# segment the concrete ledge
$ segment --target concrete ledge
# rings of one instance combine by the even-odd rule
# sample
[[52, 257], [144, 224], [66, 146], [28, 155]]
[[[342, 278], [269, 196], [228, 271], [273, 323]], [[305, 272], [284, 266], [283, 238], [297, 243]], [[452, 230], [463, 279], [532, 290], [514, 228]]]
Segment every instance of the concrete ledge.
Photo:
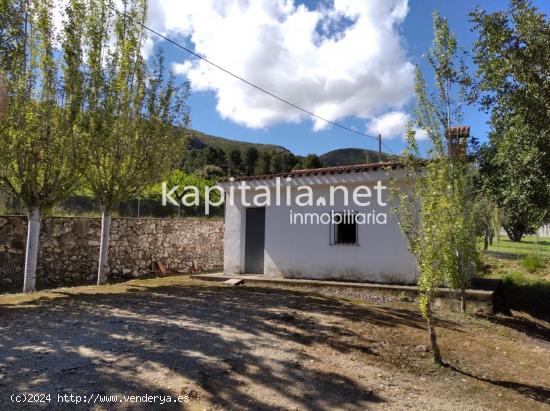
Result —
[[[308, 289], [326, 294], [347, 296], [367, 299], [371, 296], [391, 297], [395, 300], [415, 301], [418, 296], [418, 290], [416, 286], [410, 285], [400, 285], [321, 280], [303, 279], [295, 279], [257, 275], [226, 275], [222, 273], [200, 274], [190, 276], [193, 278], [208, 281], [225, 281], [231, 278], [243, 280], [245, 285], [259, 285], [274, 286], [278, 288]], [[494, 295], [499, 286], [498, 282], [482, 284], [482, 288], [470, 289], [466, 290], [469, 311], [482, 311], [488, 313], [494, 313]], [[451, 308], [456, 301], [457, 293], [449, 288], [438, 288], [435, 303], [436, 308]]]

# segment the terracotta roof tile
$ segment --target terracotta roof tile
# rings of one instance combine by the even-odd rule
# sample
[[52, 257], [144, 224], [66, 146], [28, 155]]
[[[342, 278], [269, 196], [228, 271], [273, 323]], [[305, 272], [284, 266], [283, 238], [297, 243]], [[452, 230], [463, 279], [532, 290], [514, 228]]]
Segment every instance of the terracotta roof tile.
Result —
[[[389, 168], [394, 169], [403, 167], [402, 162], [383, 162], [381, 163], [375, 163], [354, 165], [330, 167], [311, 169], [292, 170], [292, 171], [281, 173], [250, 176], [243, 176], [235, 178], [234, 181], [262, 180], [271, 179], [278, 177], [284, 178], [289, 177], [300, 177], [307, 176], [340, 174], [349, 173], [373, 171], [384, 168]], [[222, 182], [229, 182], [229, 179], [223, 179]]]

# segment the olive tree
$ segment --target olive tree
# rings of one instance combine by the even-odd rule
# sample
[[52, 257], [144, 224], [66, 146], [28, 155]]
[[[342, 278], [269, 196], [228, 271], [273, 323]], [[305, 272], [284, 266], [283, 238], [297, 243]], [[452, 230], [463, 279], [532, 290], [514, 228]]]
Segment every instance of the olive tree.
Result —
[[544, 12], [538, 9], [528, 0], [511, 0], [504, 10], [490, 12], [477, 8], [471, 15], [478, 37], [474, 44], [473, 59], [477, 66], [477, 80], [474, 86], [474, 96], [484, 110], [490, 113], [490, 126], [489, 141], [479, 157], [480, 169], [486, 187], [502, 211], [502, 225], [512, 241], [520, 241], [524, 234], [532, 233], [547, 219], [550, 206], [550, 107], [550, 20]]
[[103, 283], [108, 272], [108, 254], [112, 213], [120, 202], [134, 198], [152, 184], [157, 182], [175, 166], [185, 146], [185, 135], [176, 126], [187, 125], [189, 120], [186, 103], [189, 87], [187, 82], [178, 88], [173, 75], [167, 75], [162, 54], [157, 54], [152, 65], [148, 65], [142, 54], [146, 33], [143, 26], [147, 13], [147, 0], [133, 0], [123, 1], [123, 10], [117, 11], [110, 0], [88, 0], [86, 26], [86, 68], [84, 103], [86, 110], [82, 124], [82, 133], [87, 161], [81, 171], [88, 186], [100, 203], [102, 210], [101, 236], [97, 283]]
[[76, 1], [69, 1], [64, 11], [64, 24], [56, 28], [53, 23], [54, 2], [48, 0], [0, 1], [0, 18], [2, 22], [0, 48], [0, 71], [4, 79], [3, 112], [0, 128], [0, 181], [26, 205], [28, 218], [28, 232], [25, 259], [23, 292], [35, 290], [37, 260], [41, 219], [44, 210], [69, 195], [78, 182], [77, 166], [79, 159], [78, 139], [74, 131], [79, 118], [82, 99], [81, 36], [82, 8]]

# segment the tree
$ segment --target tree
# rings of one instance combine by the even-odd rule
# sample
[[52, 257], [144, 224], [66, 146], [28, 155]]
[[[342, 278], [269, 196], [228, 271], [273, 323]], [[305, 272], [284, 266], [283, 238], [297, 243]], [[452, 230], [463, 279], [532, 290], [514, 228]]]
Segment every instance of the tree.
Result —
[[427, 132], [431, 145], [428, 154], [428, 161], [420, 161], [420, 153], [411, 123], [407, 135], [407, 147], [404, 158], [405, 168], [405, 186], [399, 188], [399, 205], [397, 212], [401, 228], [408, 241], [410, 250], [416, 259], [420, 275], [418, 281], [420, 310], [427, 322], [434, 362], [443, 363], [437, 339], [432, 308], [438, 285], [445, 282], [453, 288], [461, 289], [461, 308], [464, 312], [466, 308], [465, 288], [472, 275], [476, 258], [476, 243], [471, 200], [473, 192], [471, 182], [470, 167], [467, 163], [465, 153], [460, 153], [460, 148], [465, 146], [463, 141], [456, 141], [451, 132], [453, 122], [461, 120], [461, 107], [468, 81], [465, 67], [458, 52], [456, 40], [445, 19], [434, 13], [434, 44], [428, 55], [428, 62], [434, 73], [434, 92], [429, 94], [422, 72], [417, 68], [416, 87], [417, 111], [417, 125]]
[[232, 148], [228, 153], [227, 157], [228, 159], [228, 171], [229, 175], [234, 177], [243, 174], [243, 163], [240, 149]]
[[[174, 77], [166, 74], [162, 53], [157, 53], [153, 67], [148, 67], [141, 53], [146, 37], [143, 26], [146, 18], [147, 4], [146, 0], [127, 0], [123, 1], [124, 13], [112, 11], [112, 3], [108, 0], [87, 0], [86, 39], [86, 64], [88, 71], [85, 81], [85, 104], [87, 108], [81, 128], [82, 137], [85, 142], [85, 153], [88, 161], [82, 171], [88, 186], [100, 203], [102, 210], [102, 222], [97, 284], [103, 283], [108, 270], [108, 254], [112, 213], [119, 203], [137, 196], [150, 185], [161, 180], [177, 163], [179, 154], [185, 146], [185, 137], [175, 126], [186, 126], [189, 121], [188, 110], [185, 103], [189, 90], [189, 83], [184, 83], [180, 88], [175, 84]], [[106, 46], [111, 39], [112, 45]]]
[[[541, 205], [537, 205], [537, 194], [545, 190], [543, 179], [530, 177], [530, 175], [536, 176], [540, 171], [537, 161], [531, 162], [529, 156], [519, 147], [514, 148], [510, 147], [503, 151], [513, 155], [515, 166], [510, 166], [511, 161], [505, 161], [495, 145], [491, 143], [482, 145], [476, 154], [479, 171], [479, 191], [491, 200], [500, 211], [500, 219], [499, 223], [505, 230], [511, 241], [517, 242], [521, 241], [523, 235], [531, 233], [538, 227], [547, 211]], [[504, 144], [503, 140], [498, 144]]]
[[225, 175], [223, 169], [220, 167], [215, 165], [211, 165], [209, 164], [204, 167], [196, 173], [198, 176], [207, 179], [212, 180], [216, 180], [221, 178]]
[[227, 168], [227, 161], [225, 151], [221, 148], [214, 147], [208, 146], [206, 149], [206, 165], [212, 165], [220, 167], [225, 172]]
[[281, 154], [280, 153], [276, 153], [271, 157], [271, 161], [270, 172], [273, 174], [275, 174], [283, 172], [283, 159]]
[[293, 154], [289, 152], [285, 152], [282, 156], [283, 167], [283, 171], [287, 172], [293, 170], [296, 165], [298, 161], [298, 159]]
[[261, 152], [256, 171], [257, 174], [265, 175], [270, 174], [271, 170], [271, 153], [267, 151], [262, 151], [264, 152]]
[[[189, 215], [204, 215], [205, 205], [205, 195], [207, 187], [212, 187], [216, 185], [216, 179], [205, 178], [196, 174], [188, 174], [181, 170], [173, 170], [166, 178], [165, 184], [169, 190], [174, 187], [178, 187], [171, 196], [177, 202], [179, 207], [183, 207], [183, 213]], [[159, 193], [162, 193], [162, 183], [156, 183], [146, 190], [146, 197], [155, 200], [159, 200]], [[212, 190], [209, 195], [212, 203], [219, 203], [221, 193], [217, 190]], [[210, 210], [210, 212], [218, 213], [223, 206], [213, 206], [214, 210]]]
[[40, 228], [43, 211], [69, 195], [79, 180], [77, 165], [80, 161], [79, 154], [79, 141], [74, 131], [80, 116], [82, 101], [82, 76], [81, 67], [82, 45], [82, 5], [77, 1], [70, 1], [64, 11], [64, 24], [57, 33], [53, 24], [54, 2], [46, 0], [23, 1], [0, 1], [1, 34], [0, 71], [5, 77], [7, 101], [4, 118], [0, 125], [0, 181], [26, 205], [28, 217], [28, 233], [25, 260], [23, 292], [29, 292], [35, 289]]
[[257, 149], [254, 147], [250, 146], [246, 148], [245, 155], [246, 172], [248, 176], [252, 175], [254, 172], [259, 157], [259, 153]]
[[321, 168], [322, 164], [318, 156], [314, 154], [308, 154], [302, 161], [302, 166], [304, 169], [308, 169]]
[[544, 13], [540, 12], [526, 0], [511, 0], [507, 10], [489, 13], [478, 8], [471, 15], [478, 38], [474, 45], [474, 61], [477, 65], [477, 82], [474, 86], [473, 98], [478, 101], [483, 109], [491, 113], [491, 131], [488, 145], [479, 153], [480, 170], [487, 186], [502, 212], [502, 224], [512, 241], [521, 241], [522, 236], [537, 227], [545, 220], [550, 203], [550, 100], [550, 21]]
[[483, 250], [487, 250], [490, 244], [492, 244], [495, 230], [499, 228], [495, 223], [496, 218], [495, 218], [497, 209], [495, 204], [490, 197], [486, 195], [482, 192], [478, 192], [474, 204], [474, 216], [476, 223], [476, 235], [483, 237]]

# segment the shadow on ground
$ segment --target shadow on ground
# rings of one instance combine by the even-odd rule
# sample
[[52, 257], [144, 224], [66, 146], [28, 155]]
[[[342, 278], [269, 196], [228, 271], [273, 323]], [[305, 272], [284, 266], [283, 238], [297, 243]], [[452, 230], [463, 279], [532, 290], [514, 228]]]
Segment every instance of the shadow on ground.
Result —
[[[271, 409], [275, 401], [247, 392], [247, 381], [251, 381], [273, 395], [302, 407], [328, 410], [336, 408], [362, 409], [369, 403], [382, 401], [379, 397], [342, 373], [311, 370], [301, 366], [308, 359], [297, 348], [291, 348], [283, 355], [269, 356], [276, 341], [285, 340], [307, 345], [321, 340], [330, 343], [332, 336], [350, 332], [335, 325], [322, 325], [307, 318], [281, 314], [292, 308], [326, 312], [341, 318], [349, 318], [352, 312], [336, 300], [283, 291], [228, 289], [198, 286], [162, 286], [151, 288], [134, 287], [124, 294], [86, 294], [65, 293], [63, 298], [37, 300], [23, 306], [0, 307], [1, 322], [0, 345], [0, 398], [16, 392], [72, 393], [76, 395], [103, 394], [143, 394], [200, 396], [206, 394], [206, 401], [229, 409], [237, 404], [244, 409]], [[401, 322], [420, 327], [420, 319], [407, 313], [384, 314], [376, 311], [362, 310], [352, 315], [364, 315], [374, 322], [390, 327]], [[341, 352], [362, 347], [335, 341], [334, 348]], [[163, 379], [181, 381], [182, 386], [162, 387]], [[292, 332], [282, 325], [292, 323]], [[259, 355], [264, 348], [266, 356]], [[150, 383], [158, 378], [159, 384]]]
[[536, 386], [509, 381], [491, 379], [478, 376], [449, 364], [447, 364], [448, 368], [462, 375], [497, 386], [511, 389], [521, 394], [538, 402], [545, 403], [550, 405], [550, 389], [540, 386]]
[[[359, 410], [384, 400], [362, 383], [350, 378], [345, 369], [330, 371], [303, 366], [312, 359], [299, 348], [321, 342], [340, 352], [359, 350], [373, 356], [367, 339], [342, 325], [349, 321], [361, 320], [386, 328], [405, 326], [424, 330], [424, 321], [416, 312], [392, 307], [369, 307], [349, 304], [339, 299], [291, 291], [256, 288], [222, 288], [217, 286], [172, 285], [148, 287], [133, 286], [124, 293], [101, 294], [54, 292], [61, 298], [36, 300], [22, 305], [0, 307], [0, 399], [5, 401], [11, 392], [71, 393], [80, 395], [101, 394], [131, 394], [186, 395], [226, 409], [235, 408], [257, 410], [294, 407], [323, 410], [342, 409]], [[508, 383], [507, 387], [529, 396], [539, 388]], [[320, 322], [308, 316], [300, 315], [300, 311], [322, 314], [334, 320]], [[440, 320], [437, 326], [460, 331], [455, 322]], [[543, 390], [536, 395], [546, 396], [549, 390]], [[500, 382], [487, 380], [493, 385]]]

